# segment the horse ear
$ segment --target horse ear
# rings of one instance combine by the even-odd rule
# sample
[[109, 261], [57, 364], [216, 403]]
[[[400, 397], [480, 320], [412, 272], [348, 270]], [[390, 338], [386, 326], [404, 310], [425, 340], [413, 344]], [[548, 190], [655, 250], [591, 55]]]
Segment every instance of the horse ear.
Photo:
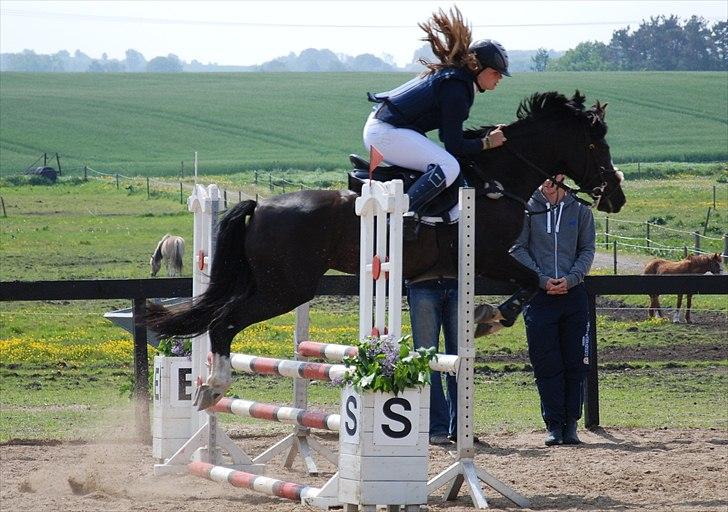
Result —
[[583, 107], [585, 99], [585, 95], [581, 94], [579, 90], [577, 89], [576, 88], [574, 96], [572, 98], [572, 102], [576, 105], [580, 107]]

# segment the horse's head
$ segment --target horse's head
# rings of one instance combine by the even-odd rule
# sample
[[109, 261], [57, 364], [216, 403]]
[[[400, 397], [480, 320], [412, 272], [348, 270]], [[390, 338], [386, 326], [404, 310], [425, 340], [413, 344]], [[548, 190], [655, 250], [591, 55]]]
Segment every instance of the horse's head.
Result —
[[715, 253], [711, 255], [708, 255], [708, 259], [709, 265], [707, 270], [713, 274], [717, 275], [722, 273], [722, 257], [719, 253]]
[[150, 275], [151, 277], [155, 277], [159, 271], [161, 267], [161, 258], [157, 259], [156, 260], [154, 255], [150, 259], [150, 264], [151, 270]]
[[566, 172], [579, 186], [583, 190], [589, 193], [596, 202], [597, 209], [609, 213], [618, 213], [626, 201], [621, 185], [624, 178], [622, 173], [613, 164], [609, 146], [606, 141], [607, 127], [605, 119], [607, 103], [602, 105], [599, 101], [588, 110], [584, 108], [585, 97], [577, 90], [572, 98], [566, 101], [565, 106], [573, 119], [566, 124], [566, 132], [578, 143], [564, 146], [569, 150], [564, 151], [561, 163]]

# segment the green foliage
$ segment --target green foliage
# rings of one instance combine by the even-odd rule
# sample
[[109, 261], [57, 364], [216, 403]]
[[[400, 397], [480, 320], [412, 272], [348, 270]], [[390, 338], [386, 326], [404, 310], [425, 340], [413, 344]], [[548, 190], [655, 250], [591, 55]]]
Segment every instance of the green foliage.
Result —
[[[20, 173], [43, 152], [59, 152], [64, 174], [81, 175], [85, 164], [98, 171], [128, 175], [179, 176], [184, 160], [184, 178], [191, 174], [194, 151], [199, 151], [199, 176], [257, 170], [271, 171], [275, 178], [288, 177], [288, 168], [312, 171], [349, 169], [347, 154], [364, 151], [360, 132], [371, 107], [364, 93], [392, 88], [412, 77], [406, 73], [258, 73], [202, 74], [182, 73], [158, 74], [39, 74], [3, 73], [0, 94], [0, 176]], [[615, 162], [649, 161], [728, 161], [726, 126], [728, 98], [724, 73], [521, 73], [503, 81], [497, 90], [478, 96], [466, 126], [513, 122], [519, 101], [537, 91], [555, 90], [570, 94], [577, 88], [586, 93], [588, 102], [608, 101], [609, 140]]]
[[397, 394], [409, 388], [425, 386], [430, 383], [430, 373], [429, 362], [437, 356], [435, 348], [411, 350], [410, 336], [406, 336], [396, 343], [388, 337], [375, 338], [369, 337], [354, 343], [358, 350], [357, 356], [345, 357], [343, 362], [348, 367], [344, 377], [344, 383], [352, 385], [358, 391], [367, 390]]
[[548, 63], [548, 71], [609, 71], [615, 67], [608, 60], [608, 47], [603, 43], [596, 41], [587, 41], [578, 44], [576, 47], [565, 52], [560, 58], [553, 60]]
[[532, 66], [531, 67], [532, 70], [538, 72], [542, 72], [546, 70], [550, 59], [549, 53], [546, 48], [539, 48], [536, 53], [531, 59]]
[[164, 339], [159, 342], [156, 351], [157, 355], [163, 356], [174, 357], [190, 356], [192, 352], [192, 339]]

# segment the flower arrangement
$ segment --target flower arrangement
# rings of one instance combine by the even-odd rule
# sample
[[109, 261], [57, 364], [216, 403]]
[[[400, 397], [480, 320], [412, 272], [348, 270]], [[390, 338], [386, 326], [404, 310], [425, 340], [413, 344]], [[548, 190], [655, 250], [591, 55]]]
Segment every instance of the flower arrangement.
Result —
[[434, 347], [426, 349], [421, 348], [414, 351], [410, 343], [411, 337], [406, 335], [397, 343], [388, 336], [378, 337], [367, 337], [353, 345], [357, 347], [358, 351], [357, 356], [345, 357], [343, 361], [347, 368], [343, 378], [343, 383], [352, 385], [357, 391], [367, 390], [397, 394], [409, 388], [422, 387], [430, 383], [430, 373], [429, 362], [436, 357], [436, 351]]
[[156, 351], [157, 355], [171, 357], [179, 357], [190, 356], [192, 352], [192, 343], [191, 339], [164, 339], [159, 342]]

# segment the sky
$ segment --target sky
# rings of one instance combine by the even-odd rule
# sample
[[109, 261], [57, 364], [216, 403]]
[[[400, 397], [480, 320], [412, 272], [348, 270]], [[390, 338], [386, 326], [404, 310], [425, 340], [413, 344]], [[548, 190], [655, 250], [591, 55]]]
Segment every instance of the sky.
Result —
[[[111, 58], [123, 59], [125, 51], [132, 47], [148, 58], [173, 53], [183, 60], [224, 65], [253, 65], [308, 48], [327, 49], [352, 56], [368, 52], [381, 57], [388, 55], [400, 66], [412, 61], [413, 53], [423, 45], [417, 23], [427, 20], [433, 11], [452, 8], [454, 2], [408, 1], [294, 1], [20, 1], [0, 0], [0, 53], [19, 52], [27, 48], [45, 54], [65, 49], [72, 53], [78, 49], [96, 59], [105, 53]], [[683, 20], [698, 14], [711, 23], [728, 19], [728, 1], [605, 1], [580, 0], [560, 1], [491, 0], [461, 1], [456, 3], [472, 26], [474, 39], [490, 38], [498, 40], [508, 49], [532, 50], [542, 47], [555, 50], [566, 50], [585, 40], [609, 41], [614, 30], [630, 25], [633, 29], [650, 16], [676, 14]]]

